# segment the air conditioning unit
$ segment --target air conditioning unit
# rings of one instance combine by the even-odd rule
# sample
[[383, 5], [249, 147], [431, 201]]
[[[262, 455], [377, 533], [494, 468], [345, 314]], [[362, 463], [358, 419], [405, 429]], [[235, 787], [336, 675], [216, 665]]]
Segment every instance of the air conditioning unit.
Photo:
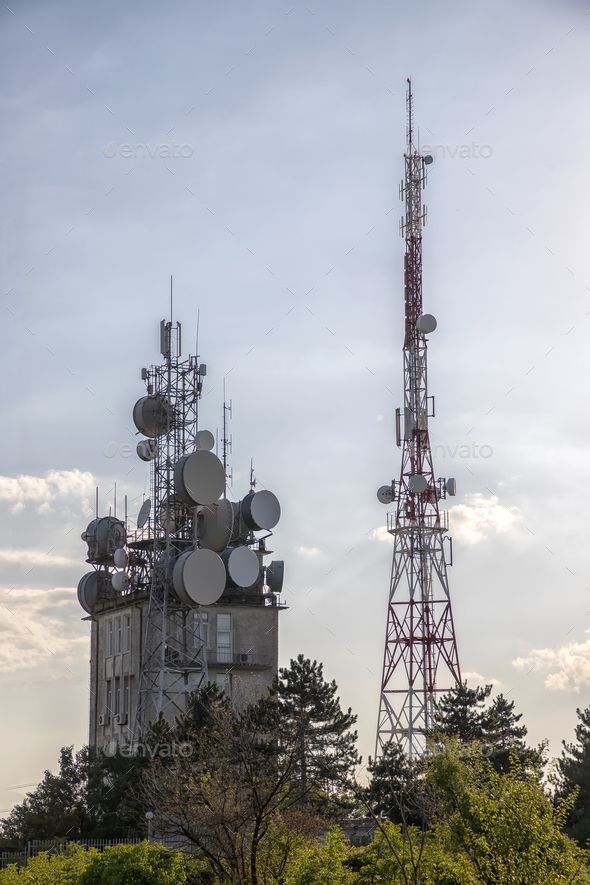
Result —
[[249, 658], [249, 657], [248, 653], [241, 653], [240, 656], [240, 662], [245, 663], [247, 663]]
[[123, 725], [127, 724], [128, 720], [128, 715], [125, 711], [124, 713], [119, 713], [115, 715], [114, 720], [114, 725]]
[[109, 724], [110, 718], [108, 714], [104, 713], [98, 715], [98, 725], [103, 727]]

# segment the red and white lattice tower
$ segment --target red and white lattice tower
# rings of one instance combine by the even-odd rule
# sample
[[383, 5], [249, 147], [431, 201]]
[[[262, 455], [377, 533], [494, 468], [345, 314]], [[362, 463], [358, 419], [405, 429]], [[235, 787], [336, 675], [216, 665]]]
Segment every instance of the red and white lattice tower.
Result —
[[448, 512], [440, 508], [441, 500], [455, 493], [455, 479], [437, 479], [434, 471], [427, 420], [434, 415], [434, 398], [429, 395], [427, 379], [427, 335], [437, 327], [433, 315], [422, 313], [422, 229], [426, 221], [426, 210], [422, 203], [422, 191], [426, 182], [426, 168], [433, 161], [431, 156], [423, 156], [414, 144], [412, 88], [407, 80], [407, 149], [404, 155], [405, 175], [399, 194], [405, 202], [405, 214], [401, 223], [401, 233], [405, 240], [404, 275], [405, 331], [403, 350], [404, 376], [404, 407], [396, 410], [396, 433], [398, 446], [402, 447], [400, 479], [378, 490], [381, 503], [395, 503], [395, 508], [388, 516], [388, 530], [394, 537], [393, 557], [377, 731], [376, 756], [393, 740], [401, 744], [410, 758], [425, 751], [425, 736], [432, 726], [437, 698], [461, 680], [447, 572], [452, 556], [452, 546], [448, 533]]

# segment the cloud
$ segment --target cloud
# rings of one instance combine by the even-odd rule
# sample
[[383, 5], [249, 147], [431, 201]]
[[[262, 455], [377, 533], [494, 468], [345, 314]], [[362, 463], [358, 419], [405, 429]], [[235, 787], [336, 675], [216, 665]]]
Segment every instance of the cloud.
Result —
[[300, 555], [309, 558], [313, 558], [321, 555], [323, 553], [319, 548], [315, 547], [298, 546], [295, 551]]
[[466, 496], [466, 503], [452, 506], [449, 511], [451, 528], [454, 536], [458, 539], [468, 544], [477, 544], [484, 540], [491, 535], [503, 534], [516, 530], [522, 518], [520, 512], [517, 508], [508, 508], [500, 504], [497, 496], [491, 495], [486, 497], [480, 493], [475, 493]]
[[494, 677], [487, 677], [475, 671], [462, 672], [462, 678], [471, 684], [482, 686], [491, 684], [495, 688], [500, 688], [502, 685], [502, 681]]
[[80, 566], [80, 560], [55, 554], [50, 551], [45, 552], [38, 550], [23, 548], [15, 548], [11, 549], [0, 549], [0, 562], [30, 564], [35, 565], [59, 567], [62, 566]]
[[72, 672], [72, 667], [80, 664], [88, 654], [88, 643], [87, 630], [81, 626], [79, 618], [80, 613], [75, 590], [71, 588], [53, 588], [49, 590], [28, 589], [0, 590], [0, 675], [41, 668], [44, 676], [58, 678]]
[[37, 505], [38, 512], [43, 513], [51, 512], [53, 503], [59, 500], [66, 502], [70, 499], [82, 500], [88, 504], [94, 491], [95, 481], [91, 473], [73, 469], [71, 470], [51, 470], [44, 476], [38, 476], [22, 474], [15, 477], [4, 476], [0, 475], [0, 502], [5, 502], [11, 505], [13, 512], [20, 512], [28, 505]]
[[393, 544], [394, 540], [394, 536], [388, 531], [387, 526], [380, 526], [380, 527], [373, 529], [370, 534], [370, 538], [381, 542], [389, 544]]
[[[570, 691], [576, 693], [590, 686], [590, 637], [584, 641], [575, 641], [557, 648], [532, 649], [527, 656], [515, 658], [512, 663], [515, 669], [526, 673], [548, 671], [544, 681], [545, 687], [551, 690], [560, 691]], [[585, 633], [590, 634], [589, 628]]]

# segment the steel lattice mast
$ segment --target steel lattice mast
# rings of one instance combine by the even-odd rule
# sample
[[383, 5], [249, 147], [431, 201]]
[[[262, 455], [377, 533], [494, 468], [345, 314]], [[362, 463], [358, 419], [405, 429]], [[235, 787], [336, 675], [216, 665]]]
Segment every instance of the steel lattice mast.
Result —
[[377, 757], [393, 739], [401, 744], [411, 758], [425, 751], [425, 735], [432, 726], [437, 697], [450, 689], [461, 679], [448, 582], [447, 568], [452, 558], [452, 546], [448, 533], [448, 512], [439, 508], [439, 501], [455, 493], [455, 481], [435, 478], [427, 420], [434, 415], [434, 398], [428, 395], [427, 370], [427, 335], [436, 328], [436, 320], [422, 309], [422, 229], [426, 221], [426, 210], [422, 203], [422, 191], [426, 182], [426, 169], [433, 157], [421, 155], [414, 143], [413, 100], [411, 82], [407, 80], [407, 148], [404, 155], [405, 175], [399, 194], [405, 201], [405, 214], [401, 223], [401, 233], [405, 240], [404, 276], [405, 324], [403, 352], [404, 374], [404, 408], [396, 410], [396, 443], [402, 447], [400, 478], [379, 490], [379, 499], [384, 503], [395, 502], [395, 508], [388, 516], [388, 531], [393, 535], [394, 543], [376, 744]]

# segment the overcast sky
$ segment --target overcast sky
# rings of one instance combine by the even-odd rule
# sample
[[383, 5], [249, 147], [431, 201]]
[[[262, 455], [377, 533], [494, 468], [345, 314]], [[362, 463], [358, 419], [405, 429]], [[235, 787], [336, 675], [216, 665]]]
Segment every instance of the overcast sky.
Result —
[[583, 2], [466, 3], [309, 2], [40, 3], [16, 1], [1, 9], [1, 287], [2, 433], [0, 437], [0, 810], [5, 811], [56, 761], [60, 745], [85, 743], [88, 723], [88, 630], [74, 592], [86, 568], [81, 534], [92, 512], [95, 483], [107, 508], [115, 479], [136, 510], [149, 472], [129, 451], [131, 408], [141, 394], [140, 367], [158, 359], [158, 322], [167, 311], [169, 274], [175, 277], [175, 309], [190, 345], [200, 309], [202, 358], [209, 366], [202, 426], [220, 426], [223, 376], [234, 405], [234, 496], [245, 493], [251, 456], [261, 483], [278, 493], [284, 511], [272, 548], [286, 563], [286, 611], [281, 620], [280, 662], [299, 652], [320, 659], [359, 718], [360, 748], [364, 756], [373, 751], [391, 555], [376, 488], [398, 474], [400, 453], [393, 445], [393, 411], [402, 401], [403, 290], [398, 188], [403, 169], [405, 76], [412, 74], [421, 142], [435, 155], [425, 199], [430, 210], [424, 243], [424, 302], [440, 322], [429, 349], [430, 386], [438, 408], [431, 435], [437, 472], [457, 478], [458, 494], [451, 512], [455, 559], [450, 578], [461, 665], [471, 681], [493, 681], [518, 704], [534, 741], [549, 738], [553, 752], [573, 733], [576, 707], [589, 704], [590, 662], [588, 395], [590, 298], [588, 252], [590, 57], [587, 50], [590, 17]]

